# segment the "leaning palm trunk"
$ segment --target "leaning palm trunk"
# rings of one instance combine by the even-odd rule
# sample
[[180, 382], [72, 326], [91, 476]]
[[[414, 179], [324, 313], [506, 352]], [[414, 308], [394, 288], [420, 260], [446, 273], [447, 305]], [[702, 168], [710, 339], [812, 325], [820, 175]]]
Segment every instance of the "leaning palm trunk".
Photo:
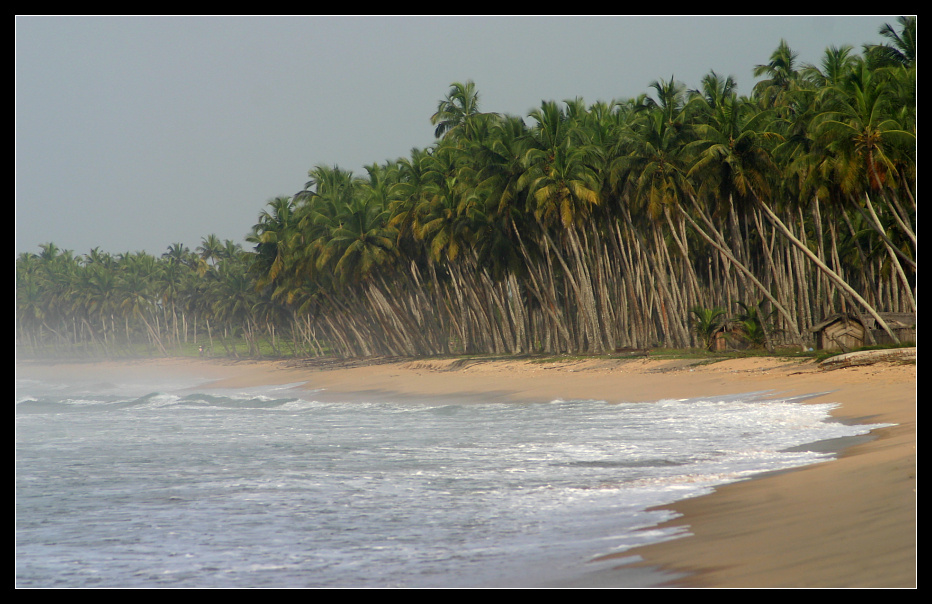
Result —
[[899, 344], [899, 340], [875, 309], [853, 288], [817, 257], [807, 246], [797, 239], [773, 211], [755, 194], [755, 198], [770, 220], [786, 237], [791, 243], [799, 249], [822, 271], [861, 305], [874, 319], [877, 323], [891, 338], [894, 343]]
[[[717, 249], [740, 271], [746, 275], [749, 279], [771, 303], [784, 318], [792, 330], [794, 338], [799, 345], [803, 345], [803, 340], [798, 328], [796, 320], [770, 292], [767, 288], [763, 286], [748, 268], [738, 262], [730, 252], [722, 245], [717, 242], [702, 229], [685, 210], [681, 208], [683, 214], [700, 236]], [[714, 228], [710, 220], [700, 211], [700, 215], [711, 228]], [[694, 206], [698, 207], [694, 199], [690, 196]]]
[[[815, 286], [816, 288], [816, 303], [819, 304], [819, 311], [822, 317], [830, 315], [830, 298], [829, 294], [830, 288], [828, 277], [821, 271], [817, 273]], [[821, 209], [817, 194], [813, 199], [811, 210], [814, 224], [817, 241], [817, 254], [820, 260], [825, 262], [826, 254], [824, 242], [824, 231], [822, 222]]]
[[699, 287], [698, 280], [694, 266], [689, 260], [689, 251], [687, 243], [685, 228], [685, 221], [681, 215], [677, 226], [674, 225], [669, 207], [665, 205], [663, 213], [671, 234], [684, 261], [683, 263], [688, 286], [685, 295], [686, 299], [685, 306], [689, 308], [699, 305], [701, 288]]
[[593, 263], [587, 260], [586, 252], [575, 227], [567, 228], [568, 234], [568, 242], [576, 268], [575, 272], [578, 276], [578, 302], [583, 318], [583, 322], [588, 341], [588, 350], [592, 352], [605, 352], [606, 344], [603, 338], [603, 333], [596, 302], [596, 298], [591, 271]]
[[[578, 351], [584, 350], [586, 338], [591, 343], [595, 343], [593, 327], [592, 305], [587, 303], [587, 298], [580, 284], [584, 276], [571, 270], [566, 260], [544, 226], [540, 224], [543, 241], [544, 252], [549, 264], [551, 256], [556, 258], [562, 270], [565, 293], [563, 297], [564, 304], [563, 313], [568, 316], [574, 310], [572, 300], [575, 300], [576, 321], [566, 321], [567, 327], [572, 328], [575, 336], [572, 348]], [[548, 275], [548, 279], [553, 282], [552, 270], [548, 267], [551, 271]], [[577, 256], [577, 266], [580, 258]], [[576, 250], [570, 250], [575, 254]]]
[[558, 342], [570, 342], [570, 333], [562, 315], [557, 310], [558, 304], [551, 273], [547, 271], [542, 263], [533, 260], [516, 225], [512, 224], [519, 245], [519, 249], [524, 259], [530, 281], [528, 291], [537, 298], [542, 312], [539, 320], [543, 334], [543, 340], [542, 344], [544, 352], [553, 352], [561, 346]]
[[890, 207], [890, 213], [900, 228], [907, 236], [910, 240], [914, 250], [917, 245], [917, 239], [914, 229], [908, 223], [908, 216], [902, 207], [895, 192], [892, 192], [889, 197], [884, 194], [883, 197], [888, 200]]
[[[915, 271], [916, 263], [896, 248], [885, 232], [880, 220], [875, 211], [869, 195], [865, 193], [866, 206], [870, 215], [866, 217], [868, 222], [876, 231], [880, 237], [885, 249], [889, 255], [891, 264], [894, 268], [906, 294], [912, 310], [916, 312], [916, 301], [901, 262], [901, 258]], [[900, 221], [901, 228], [911, 238], [914, 248], [916, 244], [915, 235]], [[896, 212], [890, 212], [895, 216]]]
[[655, 312], [660, 324], [660, 333], [654, 335], [654, 339], [658, 337], [662, 338], [665, 346], [671, 347], [675, 345], [670, 315], [672, 298], [666, 280], [666, 275], [658, 255], [663, 246], [658, 243], [656, 225], [652, 231], [655, 245], [653, 251], [646, 243], [632, 221], [630, 213], [626, 211], [624, 217], [630, 234], [638, 252], [637, 265], [643, 266], [646, 260], [645, 276], [648, 281], [646, 291], [648, 292], [646, 308], [642, 309], [644, 323], [650, 325], [649, 317]]
[[[642, 263], [636, 262], [634, 255], [638, 254], [637, 241], [634, 237], [623, 237], [621, 222], [616, 220], [614, 232], [617, 247], [621, 260], [621, 264], [624, 269], [621, 299], [626, 301], [627, 312], [620, 313], [624, 321], [623, 327], [629, 345], [639, 348], [648, 344], [649, 338], [643, 316], [642, 305], [638, 303], [646, 298], [643, 294]], [[626, 212], [626, 224], [631, 224]]]
[[[856, 208], [888, 248], [889, 251], [912, 268], [916, 269], [916, 262], [896, 247], [887, 234], [874, 208], [869, 195], [865, 192], [865, 205], [867, 212], [859, 206], [855, 204]], [[901, 227], [910, 239], [914, 248], [916, 244], [915, 235], [904, 225]], [[895, 215], [895, 211], [890, 213]]]
[[142, 313], [138, 315], [143, 322], [146, 328], [151, 341], [154, 342], [164, 355], [168, 357], [168, 353], [163, 344], [161, 339], [156, 331]]

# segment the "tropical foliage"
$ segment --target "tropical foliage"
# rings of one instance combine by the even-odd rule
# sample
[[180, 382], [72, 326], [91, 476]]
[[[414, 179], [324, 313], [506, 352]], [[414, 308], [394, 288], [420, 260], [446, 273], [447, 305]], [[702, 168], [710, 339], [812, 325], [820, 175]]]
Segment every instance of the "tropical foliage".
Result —
[[882, 44], [827, 49], [819, 65], [801, 65], [784, 41], [757, 70], [752, 95], [738, 96], [735, 81], [712, 72], [693, 90], [673, 79], [656, 81], [638, 98], [586, 104], [582, 99], [543, 103], [525, 118], [483, 111], [474, 82], [454, 83], [431, 119], [437, 142], [402, 158], [368, 166], [362, 176], [331, 166], [314, 166], [303, 192], [269, 201], [247, 238], [251, 251], [208, 235], [194, 252], [174, 243], [159, 257], [138, 253], [113, 256], [95, 249], [82, 257], [49, 243], [16, 259], [18, 343], [24, 353], [84, 350], [110, 354], [168, 354], [192, 345], [236, 355], [258, 353], [415, 356], [453, 353], [604, 352], [620, 347], [691, 347], [709, 344], [696, 322], [724, 318], [700, 315], [698, 309], [743, 309], [744, 333], [756, 345], [810, 345], [812, 324], [839, 310], [874, 317], [884, 329], [881, 311], [916, 312], [916, 101], [915, 16], [881, 27]]

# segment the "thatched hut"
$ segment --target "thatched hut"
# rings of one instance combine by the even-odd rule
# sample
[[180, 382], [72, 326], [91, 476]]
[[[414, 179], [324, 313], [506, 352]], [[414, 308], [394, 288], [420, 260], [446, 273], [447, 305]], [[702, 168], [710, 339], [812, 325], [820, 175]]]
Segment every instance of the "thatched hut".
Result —
[[710, 350], [716, 352], [722, 352], [728, 350], [745, 350], [752, 347], [746, 336], [739, 322], [730, 321], [718, 327], [715, 331], [711, 341], [711, 346]]
[[[830, 351], [835, 350], [846, 352], [870, 344], [868, 331], [878, 345], [894, 343], [887, 332], [878, 326], [875, 319], [869, 315], [858, 316], [850, 313], [838, 313], [827, 318], [810, 329], [815, 335], [817, 348]], [[901, 343], [916, 342], [916, 315], [911, 313], [878, 313]]]

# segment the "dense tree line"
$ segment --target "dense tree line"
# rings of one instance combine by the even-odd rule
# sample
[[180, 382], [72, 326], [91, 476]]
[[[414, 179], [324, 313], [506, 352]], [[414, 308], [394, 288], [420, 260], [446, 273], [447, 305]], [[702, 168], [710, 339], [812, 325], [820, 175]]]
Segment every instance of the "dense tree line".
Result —
[[23, 351], [34, 353], [80, 349], [108, 354], [137, 353], [141, 344], [162, 355], [192, 344], [233, 354], [310, 354], [415, 356], [454, 353], [600, 353], [620, 348], [707, 346], [709, 327], [725, 317], [739, 321], [747, 342], [762, 346], [811, 344], [811, 326], [840, 310], [873, 318], [886, 330], [880, 312], [916, 312], [916, 100], [915, 16], [881, 27], [882, 44], [826, 49], [819, 65], [802, 64], [784, 42], [754, 71], [758, 80], [749, 96], [738, 96], [734, 79], [711, 72], [693, 90], [674, 80], [657, 80], [638, 98], [586, 104], [582, 99], [543, 102], [525, 118], [483, 111], [474, 82], [454, 83], [431, 119], [438, 140], [397, 160], [368, 166], [363, 177], [333, 166], [315, 166], [303, 192], [269, 201], [247, 239], [251, 251], [207, 236], [195, 252], [176, 244], [159, 257], [141, 253], [114, 256], [95, 250], [82, 257], [49, 244], [17, 258], [17, 340]]

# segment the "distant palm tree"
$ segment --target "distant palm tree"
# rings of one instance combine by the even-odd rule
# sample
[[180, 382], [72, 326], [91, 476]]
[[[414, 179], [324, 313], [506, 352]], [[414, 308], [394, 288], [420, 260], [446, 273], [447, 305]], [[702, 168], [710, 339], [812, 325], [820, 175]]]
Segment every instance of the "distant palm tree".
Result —
[[468, 80], [464, 83], [454, 82], [445, 98], [439, 102], [437, 111], [431, 117], [431, 124], [435, 126], [435, 137], [440, 138], [448, 136], [464, 136], [468, 138], [470, 134], [470, 119], [479, 113], [479, 95], [473, 81]]
[[752, 72], [755, 77], [765, 76], [765, 78], [757, 82], [754, 87], [754, 93], [762, 102], [765, 108], [776, 108], [783, 113], [789, 115], [792, 110], [792, 105], [789, 101], [789, 97], [796, 87], [799, 76], [798, 53], [792, 50], [785, 40], [781, 40], [778, 46], [771, 55], [768, 63], [756, 65]]
[[223, 244], [216, 234], [210, 234], [202, 239], [201, 245], [198, 246], [196, 250], [202, 259], [212, 265], [217, 263], [222, 256]]

